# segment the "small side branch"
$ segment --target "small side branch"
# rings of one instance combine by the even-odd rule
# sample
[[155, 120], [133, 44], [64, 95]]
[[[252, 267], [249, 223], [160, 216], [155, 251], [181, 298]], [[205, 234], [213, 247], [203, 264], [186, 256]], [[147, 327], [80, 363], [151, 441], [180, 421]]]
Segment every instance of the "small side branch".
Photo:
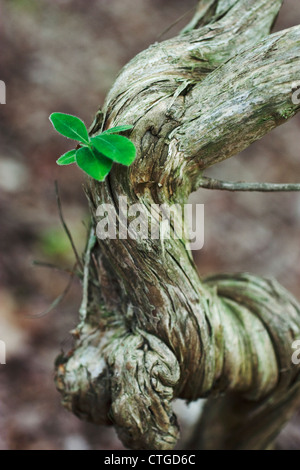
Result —
[[78, 253], [74, 243], [73, 238], [69, 229], [64, 219], [60, 197], [58, 188], [58, 184], [56, 180], [55, 182], [55, 192], [57, 203], [59, 214], [60, 219], [63, 227], [69, 240], [73, 250], [77, 263], [82, 271], [83, 271], [83, 266], [82, 261]]
[[201, 177], [200, 181], [198, 182], [198, 186], [202, 188], [219, 190], [236, 191], [276, 192], [285, 192], [300, 191], [300, 184], [295, 183], [289, 184], [262, 183], [231, 182], [219, 180], [207, 177]]
[[91, 252], [96, 242], [96, 236], [92, 227], [89, 237], [86, 249], [84, 258], [83, 281], [83, 296], [81, 305], [79, 310], [80, 318], [83, 322], [85, 319], [87, 314], [88, 298], [89, 276], [90, 272]]

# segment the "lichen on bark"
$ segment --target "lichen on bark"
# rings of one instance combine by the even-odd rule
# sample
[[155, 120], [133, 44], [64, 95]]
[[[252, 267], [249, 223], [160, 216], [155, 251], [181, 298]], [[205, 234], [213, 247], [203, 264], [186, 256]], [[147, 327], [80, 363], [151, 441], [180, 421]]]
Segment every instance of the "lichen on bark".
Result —
[[96, 211], [99, 204], [111, 203], [119, 219], [119, 197], [126, 196], [128, 204], [141, 203], [145, 217], [150, 217], [150, 204], [185, 203], [191, 191], [196, 189], [206, 168], [232, 156], [298, 112], [300, 106], [292, 104], [291, 95], [296, 83], [300, 85], [300, 26], [270, 35], [270, 30], [282, 4], [282, 0], [207, 0], [199, 2], [194, 18], [178, 37], [153, 45], [136, 56], [120, 73], [90, 131], [93, 136], [103, 129], [126, 123], [135, 126], [130, 136], [137, 149], [137, 159], [130, 168], [115, 166], [103, 184], [90, 179], [86, 185], [93, 225], [84, 259], [83, 303], [80, 310], [80, 322], [74, 333], [74, 348], [56, 361], [56, 384], [63, 397], [64, 406], [81, 418], [100, 424], [114, 424], [124, 445], [134, 449], [172, 449], [178, 440], [179, 428], [172, 407], [172, 399], [194, 400], [204, 396], [208, 400], [195, 435], [188, 445], [198, 448], [257, 449], [268, 448], [299, 402], [299, 367], [291, 362], [292, 342], [300, 336], [300, 308], [298, 302], [276, 282], [247, 274], [222, 275], [200, 280], [186, 239], [155, 240], [115, 239], [97, 240], [95, 236]]

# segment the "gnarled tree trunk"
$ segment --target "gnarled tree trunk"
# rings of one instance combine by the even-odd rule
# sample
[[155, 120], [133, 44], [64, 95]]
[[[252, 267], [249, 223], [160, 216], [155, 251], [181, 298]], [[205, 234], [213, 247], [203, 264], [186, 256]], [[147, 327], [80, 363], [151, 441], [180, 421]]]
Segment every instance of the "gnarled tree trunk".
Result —
[[223, 449], [264, 449], [270, 445], [299, 402], [299, 367], [292, 363], [292, 342], [300, 336], [300, 306], [294, 298], [274, 281], [246, 274], [217, 276], [199, 280], [186, 239], [117, 239], [98, 240], [95, 235], [97, 205], [107, 203], [114, 205], [120, 231], [124, 222], [119, 205], [121, 196], [127, 197], [128, 204], [142, 203], [144, 220], [149, 217], [151, 204], [184, 204], [191, 192], [197, 189], [206, 168], [234, 155], [294, 115], [300, 108], [291, 101], [292, 90], [300, 84], [300, 26], [270, 35], [270, 30], [281, 6], [282, 0], [201, 0], [198, 5], [194, 18], [178, 37], [153, 45], [135, 57], [122, 71], [107, 97], [103, 111], [97, 115], [91, 130], [92, 135], [118, 124], [131, 124], [135, 127], [129, 136], [137, 147], [138, 157], [130, 169], [116, 165], [103, 184], [90, 179], [86, 190], [94, 223], [84, 257], [83, 301], [80, 311], [80, 322], [74, 334], [75, 346], [67, 355], [58, 357], [56, 368], [56, 382], [65, 406], [79, 417], [100, 424], [113, 423], [124, 445], [136, 449], [172, 449], [177, 442], [179, 430], [171, 405], [174, 398], [193, 400], [203, 397], [208, 398], [195, 438], [189, 448]]

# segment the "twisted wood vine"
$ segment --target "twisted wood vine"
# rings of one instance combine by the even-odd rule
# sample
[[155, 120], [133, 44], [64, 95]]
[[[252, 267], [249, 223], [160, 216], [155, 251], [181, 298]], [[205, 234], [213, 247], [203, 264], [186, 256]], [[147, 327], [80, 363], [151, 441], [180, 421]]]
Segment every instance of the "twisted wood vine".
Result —
[[300, 307], [298, 302], [274, 280], [263, 279], [249, 274], [219, 275], [205, 279], [199, 278], [186, 240], [125, 239], [99, 240], [95, 237], [96, 211], [99, 204], [110, 202], [119, 218], [119, 196], [127, 197], [128, 204], [141, 203], [145, 218], [149, 216], [151, 204], [183, 204], [200, 183], [206, 168], [234, 155], [297, 113], [300, 107], [292, 103], [291, 94], [296, 85], [300, 87], [300, 25], [271, 35], [270, 30], [282, 4], [282, 0], [202, 0], [198, 4], [194, 18], [178, 37], [153, 45], [136, 56], [121, 72], [107, 97], [102, 114], [98, 113], [90, 132], [95, 135], [104, 129], [124, 123], [135, 125], [130, 137], [137, 147], [138, 157], [130, 169], [116, 165], [104, 183], [89, 181], [86, 188], [94, 223], [84, 257], [83, 299], [78, 326], [74, 332], [74, 348], [56, 361], [56, 384], [63, 397], [63, 405], [81, 418], [100, 424], [113, 424], [125, 446], [135, 449], [172, 449], [178, 440], [179, 428], [171, 406], [174, 398], [194, 400], [200, 397], [208, 398], [196, 435], [188, 445], [206, 449], [267, 449], [299, 403], [299, 367], [291, 362], [291, 343], [300, 336]]

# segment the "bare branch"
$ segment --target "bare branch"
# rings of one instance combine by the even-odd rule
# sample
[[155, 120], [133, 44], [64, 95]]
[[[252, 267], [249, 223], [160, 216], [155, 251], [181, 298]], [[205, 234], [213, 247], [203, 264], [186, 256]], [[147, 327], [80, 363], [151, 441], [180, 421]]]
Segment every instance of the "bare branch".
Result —
[[217, 70], [213, 72], [200, 84], [194, 88], [186, 99], [186, 111], [183, 121], [183, 125], [173, 132], [169, 149], [169, 157], [171, 162], [177, 152], [181, 155], [176, 157], [176, 166], [181, 157], [185, 176], [191, 179], [193, 188], [198, 186], [199, 171], [230, 157], [236, 154], [274, 128], [285, 122], [300, 110], [300, 106], [292, 103], [292, 92], [295, 86], [300, 86], [300, 27], [298, 26], [272, 35], [261, 41], [254, 47], [233, 58]]
[[263, 183], [230, 182], [218, 180], [208, 177], [203, 176], [198, 179], [198, 186], [202, 188], [209, 189], [221, 190], [234, 191], [245, 191], [252, 192], [250, 191], [263, 192], [285, 192], [300, 191], [300, 184], [293, 184], [289, 183], [285, 184]]

